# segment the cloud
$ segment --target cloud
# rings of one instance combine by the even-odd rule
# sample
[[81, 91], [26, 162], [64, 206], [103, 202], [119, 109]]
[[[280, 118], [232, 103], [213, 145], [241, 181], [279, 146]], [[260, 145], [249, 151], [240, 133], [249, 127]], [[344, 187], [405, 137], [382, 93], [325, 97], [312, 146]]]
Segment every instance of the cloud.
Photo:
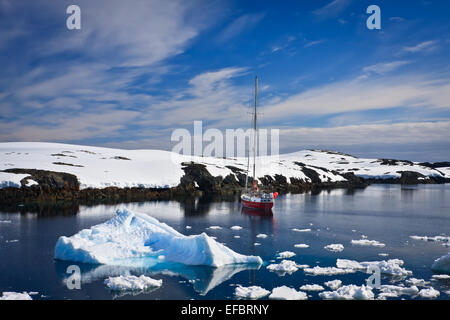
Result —
[[320, 8], [313, 11], [313, 13], [316, 17], [321, 18], [326, 18], [335, 17], [338, 15], [343, 11], [350, 5], [352, 1], [350, 0], [333, 0], [328, 4]]
[[404, 51], [412, 53], [423, 52], [428, 52], [433, 50], [437, 48], [437, 41], [425, 41], [413, 46], [405, 46], [403, 49]]
[[396, 61], [380, 63], [369, 66], [363, 68], [363, 72], [365, 73], [369, 73], [384, 74], [391, 72], [399, 68], [400, 67], [411, 63], [411, 61], [407, 61], [403, 60], [404, 61]]
[[229, 24], [219, 35], [216, 40], [221, 43], [229, 41], [229, 40], [254, 28], [264, 17], [266, 13], [256, 13], [254, 14], [246, 14], [242, 15]]
[[307, 42], [304, 46], [304, 48], [308, 48], [309, 47], [318, 45], [326, 41], [324, 40], [316, 40], [318, 41], [313, 41]]

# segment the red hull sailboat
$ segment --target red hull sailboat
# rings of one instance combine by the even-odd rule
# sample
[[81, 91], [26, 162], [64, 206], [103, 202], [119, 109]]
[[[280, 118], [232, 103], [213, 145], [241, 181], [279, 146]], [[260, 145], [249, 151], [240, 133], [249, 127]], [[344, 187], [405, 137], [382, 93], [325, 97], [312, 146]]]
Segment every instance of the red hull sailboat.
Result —
[[257, 130], [257, 99], [258, 79], [256, 76], [255, 81], [255, 96], [253, 117], [253, 139], [254, 143], [253, 150], [253, 187], [251, 191], [247, 191], [248, 181], [248, 176], [250, 161], [250, 156], [248, 153], [248, 160], [245, 193], [241, 194], [241, 199], [242, 205], [246, 208], [258, 210], [267, 211], [271, 210], [274, 204], [274, 199], [278, 196], [278, 192], [271, 193], [267, 193], [259, 191], [257, 184], [256, 177], [256, 152]]

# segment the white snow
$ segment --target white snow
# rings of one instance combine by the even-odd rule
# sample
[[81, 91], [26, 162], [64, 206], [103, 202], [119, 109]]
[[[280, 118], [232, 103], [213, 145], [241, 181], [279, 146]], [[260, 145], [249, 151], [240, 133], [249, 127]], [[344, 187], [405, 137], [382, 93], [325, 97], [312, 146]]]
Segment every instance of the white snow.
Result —
[[266, 296], [270, 294], [270, 291], [258, 286], [243, 287], [239, 285], [235, 289], [235, 296], [239, 298], [246, 299], [258, 299]]
[[412, 275], [412, 272], [401, 267], [405, 263], [399, 259], [391, 259], [387, 261], [383, 260], [384, 261], [378, 261], [358, 262], [353, 260], [341, 259], [337, 259], [336, 266], [339, 268], [345, 268], [359, 270], [366, 270], [370, 267], [379, 267], [381, 274], [387, 274], [393, 276], [405, 277]]
[[439, 296], [440, 295], [439, 291], [435, 290], [435, 289], [431, 287], [429, 288], [421, 289], [418, 294], [422, 297], [425, 298], [435, 298]]
[[336, 290], [337, 289], [342, 285], [342, 281], [337, 279], [334, 280], [328, 281], [323, 284], [325, 285], [332, 289], [332, 290]]
[[0, 172], [0, 188], [12, 187], [16, 188], [20, 188], [22, 186], [21, 185], [20, 181], [25, 178], [31, 176], [28, 174], [16, 174], [12, 173]]
[[81, 231], [70, 237], [60, 236], [55, 248], [55, 259], [97, 264], [106, 264], [128, 266], [146, 266], [159, 263], [158, 256], [165, 255], [165, 261], [181, 263], [189, 265], [199, 265], [220, 266], [230, 264], [247, 263], [262, 264], [261, 257], [242, 255], [217, 242], [204, 233], [197, 235], [185, 236], [166, 224], [160, 222], [156, 219], [147, 215], [123, 209], [116, 211], [117, 215], [106, 222]]
[[344, 246], [341, 244], [329, 244], [324, 247], [324, 249], [334, 252], [340, 252], [344, 250]]
[[364, 285], [360, 286], [352, 285], [346, 285], [348, 286], [343, 286], [334, 291], [327, 291], [319, 293], [319, 297], [324, 299], [341, 300], [369, 300], [374, 299], [374, 293], [372, 292], [372, 288], [368, 287]]
[[431, 269], [436, 272], [443, 273], [449, 273], [450, 275], [450, 253], [448, 254], [443, 256], [438, 259], [436, 259], [432, 265]]
[[107, 287], [113, 290], [145, 290], [152, 287], [160, 287], [162, 284], [162, 280], [156, 280], [151, 278], [144, 275], [139, 276], [127, 275], [129, 276], [108, 277], [104, 282]]
[[267, 266], [267, 269], [278, 273], [281, 275], [285, 275], [286, 273], [291, 274], [297, 271], [299, 268], [295, 262], [291, 260], [283, 260], [278, 264], [271, 264]]
[[309, 291], [323, 291], [324, 289], [321, 285], [313, 284], [308, 284], [306, 285], [302, 285], [300, 288], [300, 290]]
[[31, 296], [26, 292], [21, 293], [13, 292], [3, 292], [2, 297], [1, 295], [0, 300], [32, 300]]
[[353, 245], [368, 246], [383, 247], [386, 245], [383, 243], [379, 242], [375, 240], [359, 239], [361, 240], [351, 240], [351, 242]]
[[289, 251], [286, 251], [278, 253], [278, 255], [277, 259], [285, 259], [290, 258], [296, 255], [294, 252]]
[[297, 248], [307, 248], [310, 246], [307, 244], [295, 244], [294, 247]]
[[[11, 143], [0, 143], [0, 153], [4, 161], [0, 164], [0, 170], [15, 168], [30, 168], [70, 173], [78, 177], [82, 189], [89, 188], [103, 188], [113, 186], [121, 188], [128, 187], [150, 187], [154, 188], [173, 187], [178, 185], [184, 173], [181, 163], [192, 161], [204, 164], [209, 172], [214, 176], [220, 175], [224, 177], [233, 172], [225, 166], [230, 165], [245, 171], [247, 163], [247, 158], [223, 158], [185, 156], [167, 151], [157, 150], [128, 150], [53, 143], [31, 142], [13, 142]], [[316, 150], [303, 150], [298, 152], [276, 156], [259, 157], [257, 166], [258, 170], [257, 176], [263, 176], [267, 175], [272, 177], [276, 174], [281, 174], [289, 179], [294, 178], [309, 182], [310, 178], [305, 175], [300, 164], [317, 172], [320, 180], [324, 182], [330, 181], [334, 182], [347, 180], [342, 176], [332, 172], [354, 172], [357, 177], [381, 179], [401, 177], [401, 171], [414, 171], [429, 177], [436, 176], [445, 177], [444, 173], [434, 169], [400, 162], [396, 165], [381, 165], [380, 160], [357, 158], [342, 154]], [[0, 187], [13, 185], [20, 187], [20, 179], [15, 175], [0, 173]]]
[[280, 286], [282, 287], [277, 287], [272, 290], [272, 292], [269, 297], [270, 299], [289, 300], [307, 300], [307, 294], [303, 292], [299, 291], [296, 291], [295, 289], [287, 287], [288, 286]]

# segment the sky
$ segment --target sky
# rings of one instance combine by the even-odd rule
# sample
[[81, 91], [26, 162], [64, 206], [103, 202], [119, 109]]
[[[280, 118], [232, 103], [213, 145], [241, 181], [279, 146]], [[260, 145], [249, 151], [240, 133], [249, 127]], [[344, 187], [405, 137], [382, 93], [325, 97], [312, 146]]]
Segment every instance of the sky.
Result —
[[[25, 141], [43, 141], [134, 149], [172, 149], [171, 134], [178, 127], [193, 131], [193, 121], [203, 121], [204, 129], [249, 128], [251, 117], [248, 113], [253, 97], [254, 76], [259, 77], [259, 127], [280, 129], [280, 153], [308, 149], [324, 149], [344, 152], [363, 157], [407, 159], [417, 161], [449, 161], [450, 155], [450, 2], [434, 0], [369, 0], [248, 1], [118, 0], [0, 0], [0, 142]], [[81, 30], [67, 30], [67, 6], [77, 4], [81, 10]], [[366, 25], [368, 5], [378, 5], [381, 10], [381, 30], [369, 30]]]

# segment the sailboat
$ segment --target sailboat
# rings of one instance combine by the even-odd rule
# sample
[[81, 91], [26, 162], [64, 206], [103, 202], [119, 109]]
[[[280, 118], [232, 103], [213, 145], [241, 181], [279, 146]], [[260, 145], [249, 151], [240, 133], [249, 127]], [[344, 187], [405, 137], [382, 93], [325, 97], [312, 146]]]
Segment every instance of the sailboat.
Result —
[[248, 189], [248, 176], [250, 164], [250, 151], [248, 154], [247, 165], [247, 169], [245, 191], [241, 196], [241, 201], [244, 208], [259, 210], [270, 211], [274, 204], [274, 199], [278, 196], [278, 192], [271, 193], [267, 193], [259, 190], [256, 178], [256, 157], [257, 151], [256, 147], [257, 143], [257, 105], [258, 83], [258, 78], [256, 75], [255, 80], [255, 96], [254, 101], [253, 124], [253, 181], [251, 190]]

